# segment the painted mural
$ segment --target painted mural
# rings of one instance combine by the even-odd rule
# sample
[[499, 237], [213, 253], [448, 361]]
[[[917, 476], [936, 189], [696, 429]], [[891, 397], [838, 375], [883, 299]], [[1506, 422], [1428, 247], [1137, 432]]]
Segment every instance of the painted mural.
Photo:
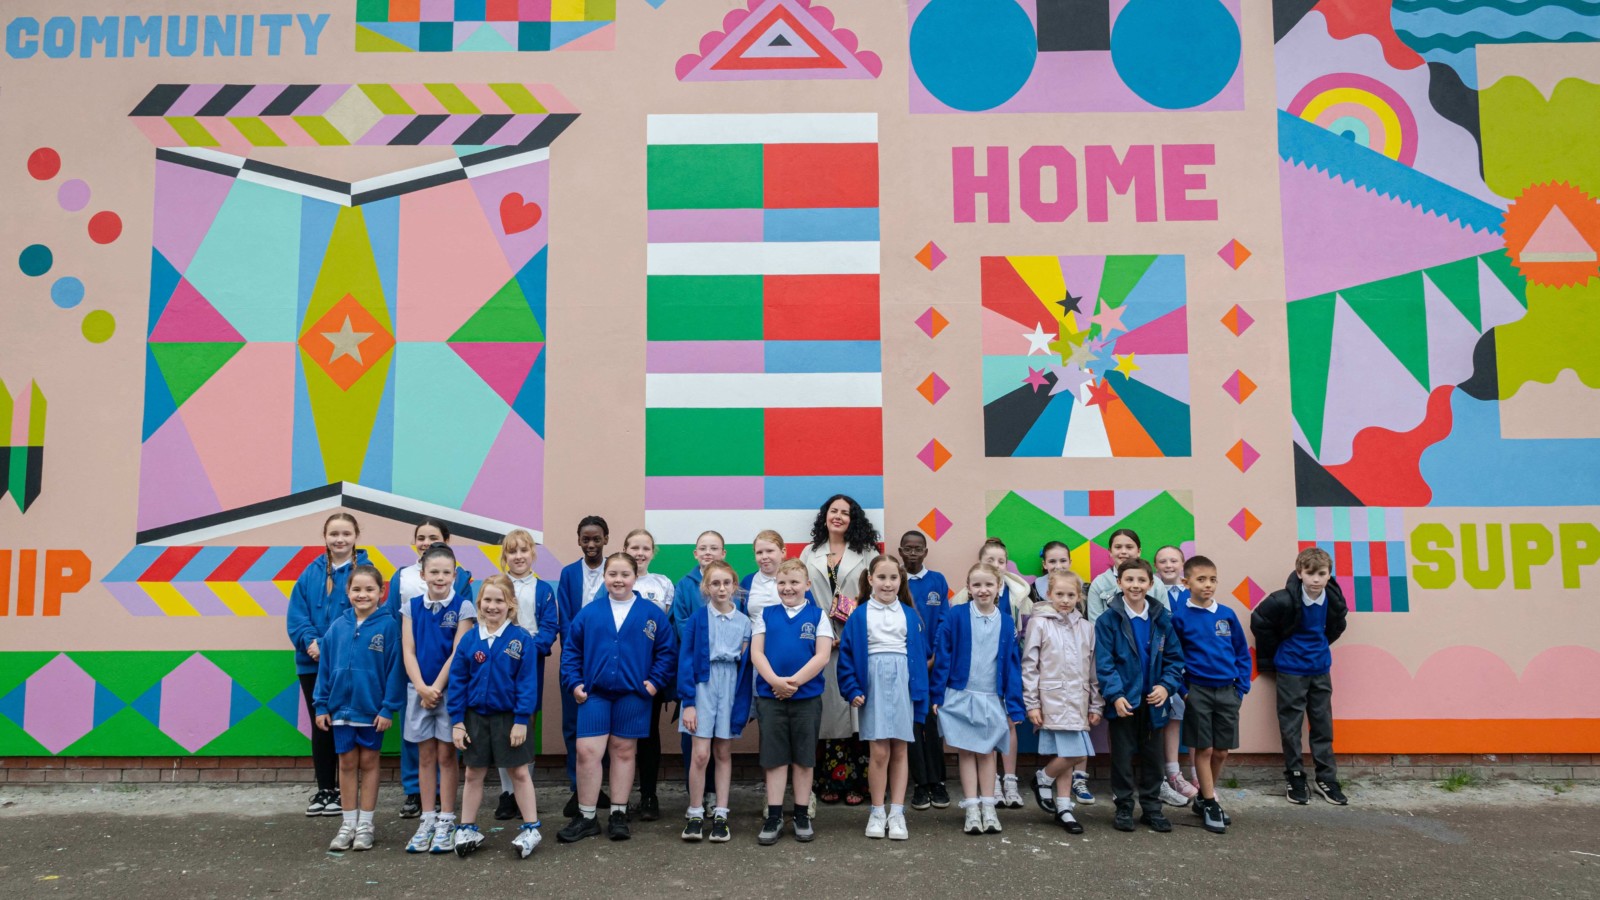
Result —
[[[1600, 701], [1564, 686], [1600, 679], [1600, 611], [1582, 601], [1600, 574], [1600, 34], [1600, 8], [1588, 0], [918, 0], [903, 4], [761, 0], [706, 5], [678, 0], [263, 0], [248, 11], [204, 0], [178, 12], [17, 0], [1, 10], [0, 118], [0, 181], [6, 197], [0, 375], [0, 755], [298, 755], [309, 731], [283, 623], [292, 582], [317, 554], [321, 519], [341, 507], [361, 519], [360, 543], [386, 576], [413, 560], [410, 524], [426, 515], [449, 522], [462, 564], [480, 577], [497, 569], [499, 536], [519, 526], [538, 536], [541, 578], [575, 558], [578, 518], [603, 514], [613, 537], [648, 526], [661, 548], [652, 570], [679, 578], [701, 530], [720, 530], [742, 575], [756, 531], [777, 528], [798, 554], [823, 499], [850, 493], [890, 545], [914, 527], [933, 539], [929, 563], [958, 581], [986, 537], [1003, 538], [1019, 576], [1037, 577], [1041, 544], [1061, 540], [1086, 578], [1105, 570], [1116, 527], [1217, 560], [1226, 601], [1243, 614], [1284, 581], [1298, 548], [1326, 548], [1353, 614], [1333, 663], [1340, 752], [1589, 752], [1600, 740]], [[1277, 746], [1269, 691], [1244, 705], [1244, 750]]]

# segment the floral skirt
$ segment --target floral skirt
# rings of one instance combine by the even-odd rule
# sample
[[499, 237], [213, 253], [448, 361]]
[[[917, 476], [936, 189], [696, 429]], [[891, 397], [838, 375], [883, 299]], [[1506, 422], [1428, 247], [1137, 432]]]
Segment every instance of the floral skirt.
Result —
[[827, 791], [843, 792], [852, 791], [863, 793], [867, 790], [866, 774], [869, 761], [869, 749], [866, 743], [854, 737], [849, 738], [827, 739], [819, 741], [818, 759], [815, 792], [820, 793]]

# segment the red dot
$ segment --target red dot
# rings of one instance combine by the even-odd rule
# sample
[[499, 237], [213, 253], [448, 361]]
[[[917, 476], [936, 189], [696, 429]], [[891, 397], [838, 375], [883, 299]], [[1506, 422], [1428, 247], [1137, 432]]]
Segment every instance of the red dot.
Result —
[[46, 147], [37, 149], [30, 154], [27, 163], [28, 172], [36, 180], [47, 181], [53, 178], [59, 173], [61, 166], [60, 156], [55, 150]]
[[99, 244], [108, 244], [114, 242], [120, 235], [122, 231], [122, 221], [116, 213], [109, 211], [102, 211], [93, 215], [89, 221], [87, 228], [90, 239]]

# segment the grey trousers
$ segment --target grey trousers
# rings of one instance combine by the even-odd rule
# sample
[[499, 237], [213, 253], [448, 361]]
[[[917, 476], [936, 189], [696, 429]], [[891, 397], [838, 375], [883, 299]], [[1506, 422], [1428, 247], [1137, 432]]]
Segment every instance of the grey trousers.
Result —
[[1310, 747], [1317, 778], [1337, 778], [1336, 764], [1333, 750], [1333, 719], [1331, 705], [1332, 688], [1331, 675], [1298, 676], [1279, 672], [1276, 676], [1277, 710], [1286, 771], [1303, 771], [1302, 728], [1309, 718]]

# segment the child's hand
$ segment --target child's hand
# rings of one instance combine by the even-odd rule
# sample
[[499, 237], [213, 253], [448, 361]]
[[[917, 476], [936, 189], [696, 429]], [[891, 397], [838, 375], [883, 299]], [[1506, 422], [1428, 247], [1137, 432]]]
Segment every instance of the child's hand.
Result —
[[697, 715], [695, 707], [687, 707], [682, 710], [681, 718], [684, 728], [688, 730], [691, 734], [697, 730]]
[[1043, 727], [1043, 717], [1041, 709], [1031, 709], [1027, 711], [1028, 721], [1037, 728]]
[[931, 714], [935, 715], [939, 712], [940, 706], [939, 704], [931, 704], [929, 710]]
[[574, 688], [572, 694], [575, 700], [579, 704], [583, 704], [588, 698], [588, 694], [582, 685]]
[[438, 703], [441, 693], [438, 689], [430, 685], [425, 685], [416, 689], [420, 701], [425, 708], [430, 709], [434, 708]]
[[1158, 685], [1145, 697], [1146, 703], [1153, 708], [1162, 706], [1169, 697], [1167, 690], [1164, 686]]
[[391, 719], [380, 715], [374, 718], [374, 727], [377, 733], [382, 733], [388, 730], [393, 724]]
[[514, 724], [509, 735], [509, 740], [510, 746], [514, 748], [522, 746], [526, 739], [527, 731], [527, 726], [520, 724]]
[[452, 730], [453, 743], [458, 750], [465, 751], [471, 742], [467, 735], [467, 732], [464, 724], [455, 724]]
[[1091, 713], [1088, 717], [1088, 723], [1091, 728], [1098, 726], [1103, 719], [1102, 715], [1095, 713]]
[[1132, 715], [1133, 707], [1125, 697], [1118, 697], [1115, 702], [1114, 706], [1118, 715], [1124, 717]]
[[649, 696], [653, 698], [657, 695], [657, 690], [654, 684], [649, 681], [644, 681], [644, 687]]
[[315, 723], [320, 730], [329, 731], [331, 724], [331, 715], [324, 714], [316, 716]]
[[865, 700], [864, 695], [856, 695], [851, 701], [851, 706], [858, 708], [864, 706]]
[[314, 661], [318, 661], [320, 658], [320, 650], [318, 642], [316, 640], [312, 640], [307, 648], [307, 655]]

